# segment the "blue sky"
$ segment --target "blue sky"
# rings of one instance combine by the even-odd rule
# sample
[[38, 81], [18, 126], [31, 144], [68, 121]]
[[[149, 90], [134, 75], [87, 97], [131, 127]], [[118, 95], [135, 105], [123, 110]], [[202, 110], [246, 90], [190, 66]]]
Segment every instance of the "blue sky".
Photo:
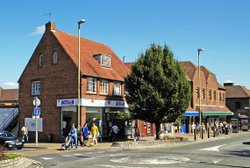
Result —
[[40, 1], [28, 0], [19, 1], [9, 0], [0, 2], [0, 15], [1, 19], [0, 34], [0, 86], [6, 89], [17, 87], [16, 83], [24, 69], [42, 36], [44, 24], [49, 21], [49, 17], [43, 14], [52, 13], [51, 20], [56, 23], [56, 28], [71, 34], [77, 35], [77, 23], [79, 19], [84, 18], [87, 22], [81, 26], [81, 36], [93, 40], [106, 44], [111, 47], [116, 54], [121, 58], [125, 55], [128, 62], [135, 61], [139, 54], [143, 52], [153, 43], [164, 45], [165, 43], [170, 47], [174, 54], [176, 59], [182, 61], [191, 61], [197, 65], [197, 48], [203, 48], [206, 50], [201, 53], [200, 64], [205, 66], [217, 76], [217, 80], [222, 84], [227, 80], [232, 80], [235, 84], [244, 85], [250, 89], [250, 74], [248, 69], [250, 61], [250, 1], [246, 0], [155, 0], [93, 0], [89, 1], [85, 0], [44, 0]]

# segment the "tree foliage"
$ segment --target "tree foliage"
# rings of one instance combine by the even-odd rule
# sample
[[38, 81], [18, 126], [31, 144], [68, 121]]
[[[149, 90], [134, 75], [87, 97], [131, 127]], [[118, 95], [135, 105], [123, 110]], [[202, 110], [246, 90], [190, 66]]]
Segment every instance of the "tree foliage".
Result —
[[135, 114], [136, 118], [156, 124], [156, 128], [157, 138], [158, 139], [158, 134], [161, 123], [170, 122], [174, 122], [178, 116], [184, 113], [188, 106], [190, 101], [191, 95], [191, 91], [189, 82], [186, 79], [185, 73], [179, 62], [175, 61], [173, 54], [169, 49], [167, 45], [162, 46], [153, 44], [144, 52], [146, 53], [141, 55], [137, 62], [133, 64], [132, 68], [132, 72], [125, 79], [125, 89], [128, 93], [126, 98], [128, 103], [130, 107], [130, 111]]

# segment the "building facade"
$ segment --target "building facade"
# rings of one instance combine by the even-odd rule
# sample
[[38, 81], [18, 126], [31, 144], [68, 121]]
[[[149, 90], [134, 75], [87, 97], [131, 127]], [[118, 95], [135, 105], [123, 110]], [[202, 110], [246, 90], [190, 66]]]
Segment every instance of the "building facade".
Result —
[[18, 121], [17, 123], [19, 111], [18, 110], [18, 89], [4, 89], [0, 87], [0, 129], [5, 130], [11, 131], [15, 134], [17, 134], [17, 128]]
[[[250, 90], [245, 87], [246, 86], [234, 85], [235, 84], [231, 81], [226, 81], [228, 82], [224, 83], [224, 87], [226, 88], [226, 104], [229, 109], [234, 112], [234, 118], [238, 118], [240, 120], [244, 118], [248, 118], [248, 120], [250, 120]], [[244, 129], [247, 130], [248, 130], [250, 126], [250, 122], [248, 121], [248, 128]]]
[[[124, 91], [124, 77], [129, 73], [129, 69], [107, 45], [103, 44], [83, 38], [81, 38], [81, 63], [80, 112], [80, 123], [78, 123], [78, 118], [77, 109], [78, 101], [77, 97], [78, 93], [78, 37], [61, 31], [57, 30], [53, 22], [47, 23], [45, 32], [30, 59], [19, 80], [19, 97], [20, 125], [25, 124], [25, 118], [32, 118], [34, 109], [32, 101], [36, 96], [41, 100], [40, 111], [40, 118], [42, 118], [42, 131], [39, 135], [39, 141], [47, 141], [49, 136], [54, 138], [49, 141], [61, 141], [62, 137], [66, 135], [73, 123], [82, 126], [86, 121], [90, 126], [94, 121], [99, 128], [102, 137], [107, 137], [114, 121], [119, 123], [121, 130], [125, 135], [127, 130], [130, 126], [119, 122], [116, 118], [117, 113], [128, 112], [128, 106], [125, 100]], [[31, 132], [31, 139], [35, 135]]]
[[[199, 97], [200, 99], [202, 121], [205, 125], [206, 128], [210, 127], [214, 127], [215, 121], [226, 121], [228, 116], [232, 116], [233, 114], [226, 106], [226, 88], [219, 84], [216, 78], [216, 75], [211, 72], [203, 66], [200, 67], [200, 86], [199, 84], [198, 67], [190, 61], [185, 62], [181, 62], [182, 65], [186, 73], [187, 80], [190, 81], [191, 88], [192, 92], [192, 97], [188, 108], [184, 115], [186, 117], [185, 124], [187, 128], [186, 132], [191, 132], [191, 125], [194, 121], [194, 123], [199, 124], [199, 117], [200, 113], [199, 108]], [[199, 93], [199, 87], [201, 88]]]

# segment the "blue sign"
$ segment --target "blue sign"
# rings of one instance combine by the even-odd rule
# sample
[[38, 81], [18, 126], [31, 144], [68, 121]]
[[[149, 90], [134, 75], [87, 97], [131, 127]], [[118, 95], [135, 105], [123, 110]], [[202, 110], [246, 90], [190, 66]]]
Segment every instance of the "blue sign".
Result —
[[35, 116], [41, 115], [40, 114], [40, 108], [39, 107], [35, 107], [33, 113]]

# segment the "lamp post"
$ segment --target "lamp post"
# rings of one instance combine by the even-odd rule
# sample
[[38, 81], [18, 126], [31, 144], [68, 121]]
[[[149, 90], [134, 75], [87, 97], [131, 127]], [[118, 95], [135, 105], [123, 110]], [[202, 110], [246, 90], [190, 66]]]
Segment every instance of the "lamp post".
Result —
[[201, 88], [200, 73], [200, 52], [205, 50], [203, 49], [205, 48], [199, 48], [198, 51], [198, 76], [199, 92], [199, 116], [200, 132], [200, 136], [203, 140], [203, 128], [202, 119], [201, 104]]
[[80, 113], [81, 115], [81, 66], [80, 61], [81, 63], [80, 59], [81, 61], [80, 48], [80, 25], [86, 22], [84, 21], [86, 20], [82, 19], [78, 21], [78, 125], [80, 125], [81, 117]]

